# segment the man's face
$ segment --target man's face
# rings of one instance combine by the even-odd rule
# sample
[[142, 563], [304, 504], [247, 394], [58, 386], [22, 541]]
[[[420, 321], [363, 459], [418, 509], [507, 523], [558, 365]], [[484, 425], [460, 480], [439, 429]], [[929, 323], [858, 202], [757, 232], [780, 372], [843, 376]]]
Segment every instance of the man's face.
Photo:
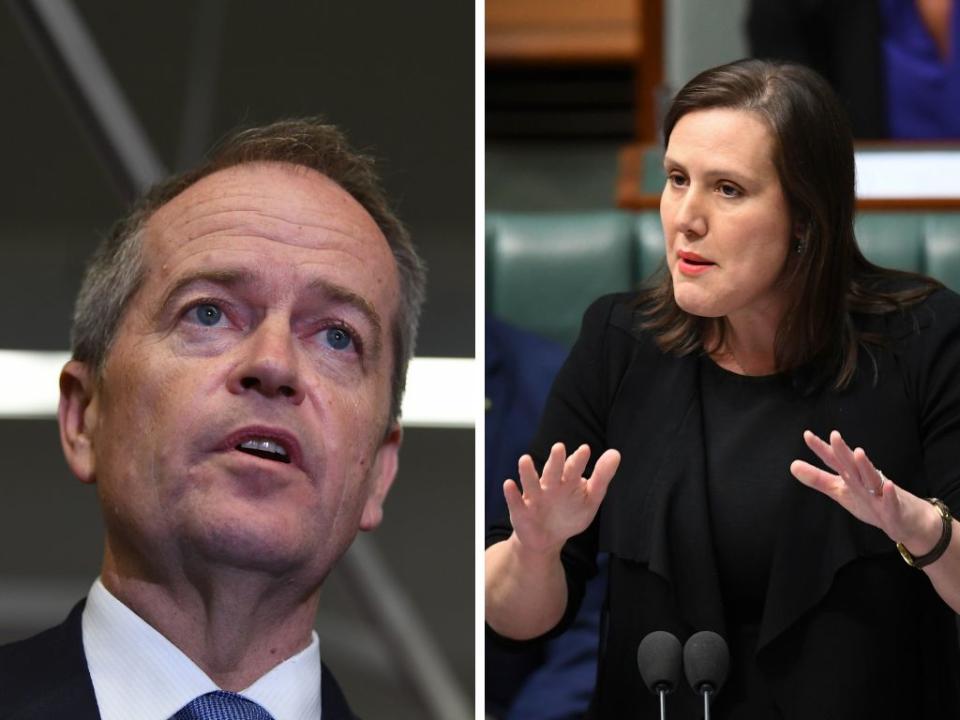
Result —
[[315, 172], [281, 163], [234, 166], [205, 178], [159, 209], [147, 224], [144, 246], [145, 282], [130, 303], [82, 421], [89, 448], [67, 449], [68, 459], [80, 478], [97, 481], [111, 546], [144, 558], [193, 560], [278, 573], [300, 568], [319, 581], [350, 543], [358, 528], [371, 529], [380, 522], [381, 504], [395, 473], [400, 434], [388, 417], [392, 364], [391, 325], [399, 307], [396, 263], [384, 237], [369, 214], [339, 186]]

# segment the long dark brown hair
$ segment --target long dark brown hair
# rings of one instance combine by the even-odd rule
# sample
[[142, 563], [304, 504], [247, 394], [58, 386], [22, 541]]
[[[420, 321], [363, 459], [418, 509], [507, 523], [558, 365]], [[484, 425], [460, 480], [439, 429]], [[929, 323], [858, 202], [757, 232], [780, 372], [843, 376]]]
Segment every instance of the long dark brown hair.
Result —
[[[837, 390], [846, 387], [855, 373], [859, 344], [882, 342], [882, 338], [858, 331], [852, 320], [851, 313], [883, 313], [903, 309], [918, 302], [943, 285], [918, 274], [882, 268], [869, 262], [858, 248], [854, 234], [855, 174], [852, 136], [845, 113], [829, 85], [815, 72], [801, 65], [749, 59], [706, 70], [687, 83], [674, 98], [664, 120], [664, 147], [679, 119], [690, 112], [714, 108], [736, 109], [754, 112], [773, 133], [773, 159], [791, 214], [791, 227], [798, 228], [801, 253], [790, 252], [782, 279], [789, 301], [775, 338], [775, 362], [778, 372], [806, 367]], [[662, 271], [640, 297], [643, 327], [652, 330], [662, 350], [680, 355], [721, 349], [724, 339], [725, 319], [699, 317], [685, 312], [675, 303], [671, 273]], [[911, 282], [890, 282], [908, 278]]]

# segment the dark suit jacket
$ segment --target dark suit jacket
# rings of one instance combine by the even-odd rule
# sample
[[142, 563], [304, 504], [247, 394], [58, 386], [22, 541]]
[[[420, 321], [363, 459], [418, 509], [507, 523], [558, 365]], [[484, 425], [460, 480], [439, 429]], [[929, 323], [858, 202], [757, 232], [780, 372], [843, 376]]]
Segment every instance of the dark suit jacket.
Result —
[[[99, 720], [100, 716], [82, 644], [81, 619], [84, 602], [80, 602], [72, 611], [64, 623], [30, 638], [0, 647], [0, 720]], [[326, 667], [322, 665], [322, 720], [355, 720], [336, 681]]]
[[[651, 630], [669, 630], [682, 640], [705, 628], [726, 635], [726, 616], [713, 549], [699, 381], [700, 360], [694, 355], [680, 358], [660, 352], [649, 332], [638, 328], [633, 296], [621, 295], [602, 298], [586, 313], [581, 334], [555, 383], [534, 445], [534, 458], [542, 462], [554, 441], [571, 448], [587, 442], [595, 459], [607, 446], [621, 450], [622, 461], [593, 525], [565, 545], [563, 559], [570, 590], [565, 622], [571, 619], [598, 550], [610, 554], [609, 577], [593, 716], [605, 718], [658, 718], [658, 704], [641, 683], [636, 664], [637, 644]], [[794, 481], [790, 483], [774, 549], [757, 648], [757, 664], [785, 718], [791, 718], [960, 717], [960, 656], [954, 616], [922, 572], [907, 567], [883, 532], [858, 521], [830, 499]], [[960, 297], [944, 289], [910, 312], [857, 318], [859, 327], [888, 337], [888, 346], [861, 353], [856, 376], [845, 392], [822, 390], [801, 394], [796, 411], [803, 414], [804, 425], [822, 436], [838, 428], [852, 447], [862, 446], [886, 475], [917, 496], [940, 496], [957, 515], [960, 504]], [[671, 696], [671, 712], [692, 718], [702, 705], [688, 689]], [[784, 459], [784, 473], [794, 457], [817, 462], [798, 436], [794, 453]], [[798, 388], [809, 387], [813, 379], [796, 373]]]

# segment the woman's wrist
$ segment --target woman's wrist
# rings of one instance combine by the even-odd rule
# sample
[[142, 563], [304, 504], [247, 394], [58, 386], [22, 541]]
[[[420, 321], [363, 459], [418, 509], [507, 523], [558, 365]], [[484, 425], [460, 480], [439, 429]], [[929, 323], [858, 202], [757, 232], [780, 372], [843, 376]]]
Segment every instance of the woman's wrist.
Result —
[[546, 544], [540, 545], [532, 543], [524, 543], [520, 538], [515, 529], [508, 540], [517, 556], [524, 564], [531, 563], [549, 565], [559, 560], [564, 541], [557, 544]]
[[915, 557], [920, 557], [926, 555], [937, 545], [943, 532], [943, 523], [941, 515], [936, 506], [924, 499], [911, 495], [912, 516], [903, 535], [898, 541]]

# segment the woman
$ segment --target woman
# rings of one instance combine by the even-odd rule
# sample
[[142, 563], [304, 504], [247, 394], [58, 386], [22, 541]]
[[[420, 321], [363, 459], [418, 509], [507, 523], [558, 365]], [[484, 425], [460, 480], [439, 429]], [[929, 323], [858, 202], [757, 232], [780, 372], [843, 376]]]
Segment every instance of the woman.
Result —
[[[653, 285], [637, 294], [603, 297], [588, 310], [578, 339], [552, 391], [532, 453], [543, 466], [524, 455], [519, 464], [520, 486], [509, 480], [503, 485], [513, 527], [492, 532], [486, 556], [487, 621], [497, 633], [519, 640], [558, 630], [573, 616], [597, 551], [610, 553], [607, 606], [592, 717], [657, 717], [658, 705], [641, 683], [635, 661], [638, 642], [652, 630], [669, 630], [682, 640], [698, 630], [711, 629], [728, 639], [732, 675], [715, 703], [716, 718], [945, 717], [960, 714], [960, 657], [953, 611], [960, 609], [960, 537], [946, 510], [960, 511], [960, 298], [930, 279], [875, 267], [858, 251], [853, 233], [854, 167], [850, 130], [828, 85], [808, 68], [749, 60], [705, 71], [680, 91], [665, 118], [667, 180], [661, 202], [667, 268]], [[694, 717], [700, 701], [687, 689], [670, 699], [678, 717]], [[897, 541], [919, 566], [912, 568], [897, 554]], [[589, 455], [608, 448], [590, 468]]]

